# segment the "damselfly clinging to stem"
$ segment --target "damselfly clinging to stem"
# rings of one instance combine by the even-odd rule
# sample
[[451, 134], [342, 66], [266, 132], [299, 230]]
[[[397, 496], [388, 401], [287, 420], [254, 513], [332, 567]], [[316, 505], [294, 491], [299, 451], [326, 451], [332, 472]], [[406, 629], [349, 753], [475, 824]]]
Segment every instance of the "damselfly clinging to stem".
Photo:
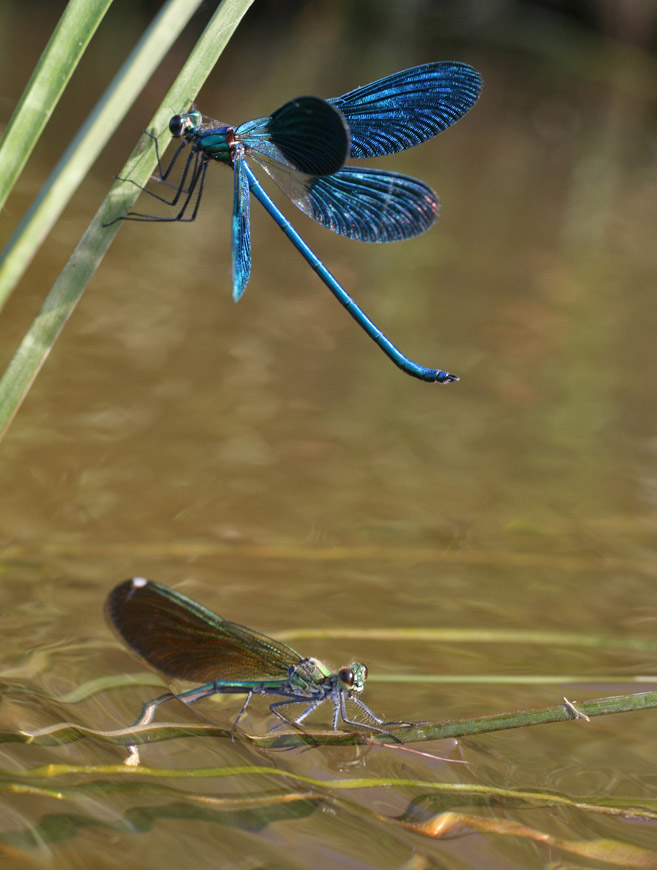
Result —
[[[115, 587], [108, 597], [105, 608], [108, 621], [124, 641], [148, 663], [169, 677], [204, 684], [176, 695], [170, 692], [148, 701], [135, 725], [148, 724], [152, 719], [155, 708], [175, 697], [187, 704], [215, 694], [243, 694], [247, 696], [235, 723], [239, 721], [253, 695], [277, 696], [282, 699], [270, 704], [270, 710], [283, 722], [302, 730], [301, 722], [327, 700], [333, 704], [333, 730], [337, 729], [339, 720], [354, 727], [390, 736], [385, 726], [399, 723], [387, 723], [372, 712], [359, 698], [367, 678], [367, 666], [356, 661], [334, 673], [318, 659], [302, 656], [286, 644], [247, 627], [227, 620], [176, 590], [143, 578], [133, 578]], [[370, 720], [358, 723], [347, 716], [347, 700], [357, 706]], [[282, 709], [298, 703], [305, 704], [305, 710], [293, 718], [287, 718]]]
[[[291, 201], [308, 216], [329, 229], [351, 239], [370, 242], [390, 242], [412, 238], [426, 231], [438, 218], [439, 202], [434, 190], [422, 182], [408, 176], [376, 169], [363, 169], [344, 165], [348, 158], [371, 158], [396, 153], [424, 142], [451, 126], [475, 104], [481, 88], [481, 76], [471, 66], [457, 62], [438, 62], [416, 66], [328, 100], [307, 96], [297, 97], [267, 116], [233, 127], [204, 116], [195, 108], [172, 117], [169, 126], [172, 136], [183, 139], [166, 169], [162, 165], [155, 135], [159, 175], [153, 178], [173, 189], [171, 199], [149, 190], [144, 191], [175, 211], [170, 217], [131, 212], [119, 219], [146, 221], [192, 221], [197, 217], [210, 161], [224, 163], [234, 170], [232, 230], [233, 299], [241, 298], [249, 279], [251, 264], [250, 225], [250, 192], [255, 196], [348, 312], [399, 368], [423, 381], [445, 383], [457, 381], [459, 377], [444, 370], [424, 367], [406, 358], [371, 321], [314, 254], [260, 185], [248, 163], [251, 159], [265, 170]], [[177, 186], [167, 182], [183, 153], [186, 157]]]

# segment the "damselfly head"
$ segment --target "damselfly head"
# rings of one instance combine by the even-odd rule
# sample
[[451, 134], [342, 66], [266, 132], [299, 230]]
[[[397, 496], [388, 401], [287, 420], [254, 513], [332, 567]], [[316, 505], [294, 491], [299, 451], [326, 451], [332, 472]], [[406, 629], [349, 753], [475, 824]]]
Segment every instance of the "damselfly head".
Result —
[[169, 130], [174, 137], [179, 138], [185, 135], [185, 133], [192, 131], [199, 127], [202, 122], [202, 114], [198, 110], [194, 110], [187, 113], [174, 115], [169, 122]]
[[361, 663], [355, 662], [347, 667], [341, 669], [337, 675], [338, 684], [341, 689], [357, 694], [362, 693], [368, 674], [367, 666]]

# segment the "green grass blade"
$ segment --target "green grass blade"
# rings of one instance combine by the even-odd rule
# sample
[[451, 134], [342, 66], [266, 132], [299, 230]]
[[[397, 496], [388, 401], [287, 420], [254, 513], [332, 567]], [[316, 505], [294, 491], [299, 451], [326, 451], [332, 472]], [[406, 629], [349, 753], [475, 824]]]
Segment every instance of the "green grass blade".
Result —
[[[566, 699], [554, 706], [432, 722], [406, 723], [390, 723], [385, 725], [386, 733], [369, 733], [364, 730], [338, 731], [317, 730], [268, 732], [263, 735], [249, 735], [239, 730], [240, 739], [262, 749], [270, 750], [301, 746], [386, 744], [396, 747], [412, 743], [464, 737], [544, 724], [576, 722], [578, 727], [586, 727], [590, 719], [595, 717], [657, 708], [657, 691], [599, 698], [573, 703]], [[0, 743], [29, 743], [33, 745], [56, 745], [73, 742], [89, 736], [114, 744], [129, 746], [190, 737], [213, 737], [235, 738], [235, 729], [204, 723], [166, 723], [154, 722], [143, 725], [134, 725], [109, 731], [94, 729], [71, 722], [61, 722], [31, 731], [0, 731]]]
[[52, 36], [37, 65], [6, 130], [0, 146], [0, 210], [3, 206], [48, 121], [88, 44], [113, 0], [70, 0]]
[[[5, 433], [62, 329], [78, 302], [87, 284], [119, 229], [120, 223], [104, 226], [117, 215], [126, 213], [140, 191], [132, 184], [117, 182], [97, 213], [47, 297], [41, 309], [20, 345], [0, 381], [0, 438]], [[213, 68], [223, 49], [253, 0], [223, 0], [173, 85], [165, 97], [150, 126], [159, 134], [167, 128], [172, 106], [188, 106]], [[154, 147], [143, 149], [138, 147], [119, 174], [133, 179], [139, 184], [144, 184], [155, 169], [156, 163]], [[162, 149], [166, 147], [170, 138], [168, 132], [161, 136]]]
[[104, 94], [56, 166], [23, 220], [9, 241], [0, 259], [0, 311], [16, 284], [21, 278], [42, 242], [75, 192], [80, 183], [166, 53], [203, 0], [170, 0], [162, 9], [121, 68]]

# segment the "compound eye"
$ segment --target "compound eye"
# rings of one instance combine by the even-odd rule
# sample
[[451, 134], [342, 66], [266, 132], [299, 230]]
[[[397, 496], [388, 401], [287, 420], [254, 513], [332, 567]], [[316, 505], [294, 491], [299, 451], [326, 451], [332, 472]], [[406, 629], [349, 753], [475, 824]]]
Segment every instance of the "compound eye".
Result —
[[352, 688], [354, 684], [354, 671], [350, 668], [343, 668], [338, 674], [339, 680], [348, 688]]
[[169, 123], [169, 127], [170, 131], [173, 136], [178, 138], [183, 135], [184, 125], [183, 119], [181, 115], [176, 115], [171, 118]]

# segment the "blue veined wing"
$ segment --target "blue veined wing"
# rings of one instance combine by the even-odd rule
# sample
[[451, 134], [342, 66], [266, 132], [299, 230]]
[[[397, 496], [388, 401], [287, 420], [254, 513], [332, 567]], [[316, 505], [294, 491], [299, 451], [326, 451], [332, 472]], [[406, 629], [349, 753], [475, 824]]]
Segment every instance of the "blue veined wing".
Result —
[[[349, 131], [350, 157], [361, 158], [388, 155], [420, 144], [451, 126], [475, 104], [481, 88], [481, 78], [478, 72], [466, 64], [455, 62], [438, 62], [415, 67], [384, 78], [326, 101], [342, 113]], [[307, 215], [332, 231], [358, 241], [387, 242], [412, 238], [426, 231], [437, 219], [440, 211], [438, 197], [430, 187], [411, 177], [379, 170], [339, 169], [328, 177], [303, 179], [268, 151], [256, 149], [253, 156], [291, 200]], [[238, 128], [236, 133], [250, 141], [250, 123]]]
[[303, 96], [290, 101], [279, 108], [270, 116], [256, 119], [238, 126], [234, 132], [235, 143], [243, 143], [254, 157], [260, 156], [308, 175], [329, 175], [338, 171], [348, 158], [350, 149], [348, 126], [342, 113], [331, 105], [330, 101], [311, 96]]
[[382, 170], [353, 167], [346, 167], [329, 176], [307, 176], [283, 166], [278, 162], [255, 157], [256, 162], [261, 165], [291, 201], [304, 213], [328, 229], [353, 240], [382, 243], [410, 239], [426, 231], [438, 219], [439, 203], [435, 192], [423, 182], [411, 177]]
[[388, 155], [416, 146], [439, 134], [460, 119], [477, 101], [482, 85], [481, 75], [469, 65], [457, 62], [434, 62], [410, 68], [353, 90], [341, 96], [327, 100], [344, 115], [349, 129], [351, 142], [350, 157], [365, 158]]
[[242, 150], [237, 149], [234, 160], [234, 198], [232, 218], [232, 262], [233, 284], [233, 297], [236, 302], [241, 298], [250, 277], [251, 263], [250, 218], [250, 199], [248, 179], [244, 170], [244, 154]]

